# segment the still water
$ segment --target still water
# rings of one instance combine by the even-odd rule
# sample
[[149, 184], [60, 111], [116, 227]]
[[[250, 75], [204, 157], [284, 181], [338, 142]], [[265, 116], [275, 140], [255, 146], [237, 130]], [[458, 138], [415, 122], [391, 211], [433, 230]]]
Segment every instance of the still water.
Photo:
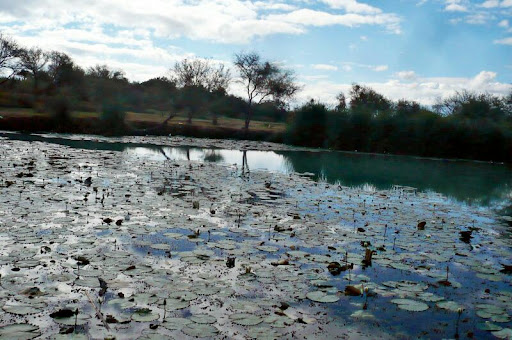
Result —
[[[461, 202], [482, 206], [490, 206], [504, 214], [510, 215], [512, 211], [512, 165], [479, 162], [431, 159], [407, 156], [398, 156], [326, 151], [245, 151], [246, 163], [250, 171], [262, 169], [286, 173], [290, 172], [313, 173], [315, 178], [347, 186], [358, 186], [369, 185], [378, 189], [388, 189], [395, 185], [410, 186], [422, 191], [432, 191], [437, 192]], [[0, 133], [0, 136], [12, 139], [44, 142], [91, 150], [108, 150], [121, 152], [125, 157], [146, 157], [153, 160], [185, 160], [214, 162], [233, 164], [242, 167], [245, 152], [239, 150], [211, 149], [184, 146], [172, 147], [150, 144], [116, 143], [67, 139], [64, 135], [55, 137], [9, 133]]]

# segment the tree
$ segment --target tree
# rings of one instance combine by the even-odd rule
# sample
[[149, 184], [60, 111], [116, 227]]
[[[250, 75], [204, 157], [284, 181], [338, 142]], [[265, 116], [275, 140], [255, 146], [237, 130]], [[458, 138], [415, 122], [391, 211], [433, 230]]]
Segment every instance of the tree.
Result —
[[365, 109], [369, 110], [372, 114], [376, 114], [380, 111], [387, 111], [391, 109], [392, 105], [391, 101], [386, 98], [369, 87], [358, 85], [360, 84], [353, 84], [350, 93], [350, 105], [352, 110], [356, 110]]
[[120, 81], [127, 82], [127, 80], [123, 71], [121, 70], [117, 70], [109, 68], [107, 65], [96, 65], [93, 67], [88, 68], [86, 74], [91, 77], [99, 79], [108, 80], [116, 80]]
[[59, 87], [66, 85], [71, 86], [78, 85], [82, 80], [85, 74], [82, 68], [81, 68], [75, 64], [71, 57], [64, 53], [56, 51], [52, 51], [49, 55], [48, 74], [54, 86]]
[[235, 55], [235, 59], [234, 63], [239, 72], [247, 94], [247, 102], [248, 106], [245, 115], [245, 130], [248, 131], [253, 112], [254, 104], [259, 104], [265, 101], [282, 101], [290, 98], [301, 88], [296, 84], [294, 73], [291, 71], [282, 69], [278, 66], [267, 61], [262, 61], [260, 56], [256, 53], [241, 53]]
[[192, 123], [192, 117], [201, 109], [205, 106], [208, 98], [214, 93], [225, 93], [231, 80], [230, 71], [222, 64], [215, 67], [209, 60], [195, 59], [185, 59], [176, 63], [170, 71], [174, 81], [181, 90], [178, 99], [177, 107], [187, 110], [188, 122]]
[[172, 79], [174, 80], [178, 87], [189, 87], [193, 86], [205, 88], [208, 92], [212, 92], [222, 90], [226, 91], [231, 80], [231, 75], [229, 69], [228, 71], [222, 63], [217, 66], [213, 66], [211, 61], [200, 59], [184, 59], [181, 61], [176, 63], [171, 70]]
[[23, 71], [24, 71], [32, 75], [33, 81], [34, 94], [37, 94], [39, 80], [42, 73], [44, 69], [50, 58], [49, 54], [41, 49], [33, 47], [33, 48], [21, 50], [20, 55], [20, 63]]
[[498, 121], [509, 118], [509, 111], [507, 108], [507, 99], [498, 97], [487, 93], [475, 93], [465, 90], [458, 92], [448, 98], [447, 98], [440, 104], [441, 108], [446, 115], [453, 115], [460, 118], [476, 120], [491, 119], [497, 122]]
[[346, 98], [343, 92], [341, 92], [336, 96], [337, 104], [335, 108], [335, 109], [337, 112], [341, 112], [345, 111], [347, 107], [346, 102]]
[[[0, 33], [0, 76], [4, 77], [0, 81], [0, 85], [6, 82], [18, 73], [20, 70], [19, 56], [21, 49], [17, 43], [13, 40], [7, 37]], [[6, 76], [3, 72], [7, 72]]]
[[420, 104], [414, 101], [409, 101], [404, 99], [400, 99], [395, 105], [395, 112], [398, 117], [404, 118], [408, 118], [418, 114], [420, 112], [421, 108]]
[[312, 100], [296, 110], [294, 119], [288, 127], [287, 136], [288, 141], [296, 145], [305, 145], [317, 147], [328, 146], [327, 144], [328, 134], [327, 136], [329, 111], [324, 104]]

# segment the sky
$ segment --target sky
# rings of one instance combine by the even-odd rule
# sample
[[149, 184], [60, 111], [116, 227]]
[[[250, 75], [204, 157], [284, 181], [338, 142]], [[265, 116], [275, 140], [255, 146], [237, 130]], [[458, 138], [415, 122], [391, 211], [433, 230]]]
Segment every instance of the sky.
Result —
[[[231, 67], [235, 52], [256, 52], [265, 58], [295, 72], [302, 89], [295, 99], [295, 104], [311, 99], [333, 103], [337, 94], [343, 92], [347, 95], [352, 83], [368, 85], [393, 100], [404, 98], [428, 105], [464, 89], [472, 91], [504, 95], [512, 91], [512, 0], [279, 0], [257, 1], [221, 0], [206, 1], [196, 0], [80, 0], [0, 0], [0, 31], [27, 47], [34, 46], [67, 53], [82, 67], [104, 64], [123, 70], [130, 81], [141, 81], [160, 76], [167, 76], [174, 63], [184, 58], [207, 58]], [[242, 95], [241, 84], [236, 82], [228, 89], [232, 93]]]

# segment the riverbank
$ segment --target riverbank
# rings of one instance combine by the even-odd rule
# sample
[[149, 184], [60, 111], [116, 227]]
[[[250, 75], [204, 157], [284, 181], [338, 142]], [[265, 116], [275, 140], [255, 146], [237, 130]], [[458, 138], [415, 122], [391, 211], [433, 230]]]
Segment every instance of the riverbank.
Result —
[[219, 117], [217, 124], [213, 124], [211, 119], [199, 118], [193, 120], [191, 124], [187, 122], [187, 118], [183, 116], [176, 116], [163, 126], [160, 125], [167, 117], [159, 114], [150, 114], [130, 112], [126, 115], [125, 124], [114, 131], [105, 129], [102, 121], [97, 113], [87, 112], [72, 113], [69, 121], [65, 123], [55, 121], [49, 114], [41, 113], [35, 113], [29, 109], [0, 110], [0, 130], [19, 131], [30, 133], [45, 133], [52, 132], [57, 133], [86, 134], [112, 136], [135, 135], [155, 135], [159, 136], [176, 135], [203, 138], [232, 139], [243, 139], [281, 143], [284, 141], [284, 134], [286, 127], [284, 123], [253, 121], [248, 132], [243, 129], [244, 120], [223, 117]]
[[[326, 149], [309, 147], [307, 140], [301, 140], [299, 146], [287, 144], [291, 141], [287, 133], [287, 125], [283, 123], [252, 121], [250, 131], [243, 130], [244, 120], [223, 117], [219, 117], [218, 124], [214, 125], [211, 120], [199, 117], [189, 124], [186, 117], [178, 115], [162, 126], [161, 123], [167, 118], [163, 115], [128, 112], [126, 117], [124, 125], [114, 130], [105, 129], [104, 124], [97, 113], [85, 112], [73, 113], [69, 122], [65, 125], [56, 123], [49, 114], [35, 113], [30, 109], [1, 109], [0, 130], [27, 133], [47, 133], [76, 134], [125, 138], [146, 136], [178, 136], [201, 138], [209, 144], [213, 141], [232, 140], [242, 141], [248, 145], [250, 149], [257, 150], [260, 142], [272, 143], [274, 150], [285, 150], [293, 148], [306, 149], [310, 151], [321, 151]], [[363, 151], [336, 149], [328, 149], [333, 151], [352, 152], [359, 154], [364, 154], [388, 156], [406, 156], [437, 160], [458, 161], [474, 161], [503, 164], [512, 164], [512, 160], [508, 161], [492, 161], [483, 153], [474, 158], [469, 158], [449, 156], [443, 157], [443, 150], [439, 150], [435, 153], [420, 154], [413, 152], [389, 152], [379, 146], [376, 150]], [[266, 143], [263, 150], [268, 150]], [[452, 147], [447, 142], [447, 147]]]

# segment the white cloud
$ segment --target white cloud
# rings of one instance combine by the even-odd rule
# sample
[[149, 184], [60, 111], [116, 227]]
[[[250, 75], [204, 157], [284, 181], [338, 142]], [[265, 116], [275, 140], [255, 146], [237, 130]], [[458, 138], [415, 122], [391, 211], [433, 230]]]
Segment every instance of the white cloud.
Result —
[[467, 7], [459, 4], [455, 4], [454, 3], [450, 4], [445, 7], [445, 11], [458, 12], [466, 12], [468, 11]]
[[468, 11], [468, 8], [464, 5], [462, 4], [462, 0], [446, 0], [446, 6], [444, 10], [446, 11], [457, 12], [464, 12]]
[[[487, 71], [483, 71], [471, 78], [455, 78], [443, 77], [417, 78], [412, 82], [404, 82], [398, 79], [394, 79], [384, 82], [374, 82], [360, 83], [372, 88], [387, 97], [395, 101], [404, 98], [410, 100], [414, 100], [424, 105], [432, 105], [436, 103], [437, 98], [445, 98], [451, 96], [457, 91], [467, 90], [477, 92], [487, 92], [495, 95], [502, 96], [506, 95], [512, 91], [512, 84], [502, 83], [496, 81], [496, 73]], [[297, 98], [297, 102], [304, 102], [309, 99], [314, 98], [330, 104], [335, 104], [335, 96], [342, 91], [347, 95], [352, 84], [338, 83], [326, 80], [321, 80], [306, 85]]]
[[480, 25], [482, 25], [488, 22], [488, 20], [492, 19], [493, 17], [492, 15], [485, 13], [475, 13], [470, 15], [469, 15], [465, 18], [465, 22], [469, 24]]
[[411, 81], [416, 79], [417, 77], [417, 76], [414, 71], [400, 71], [395, 74], [395, 76], [402, 80], [406, 80]]
[[371, 15], [351, 14], [353, 13], [338, 15], [325, 12], [304, 8], [284, 14], [276, 14], [267, 16], [266, 19], [272, 22], [276, 21], [286, 23], [297, 25], [314, 26], [318, 27], [325, 26], [339, 25], [351, 27], [355, 27], [363, 25], [380, 25], [385, 27], [390, 31], [397, 33], [401, 32], [399, 24], [400, 24], [401, 19], [394, 14], [381, 14]]
[[338, 69], [338, 67], [334, 65], [326, 64], [313, 64], [312, 67], [317, 70], [333, 71], [337, 71]]
[[388, 65], [378, 65], [374, 67], [373, 66], [373, 70], [377, 72], [382, 72], [388, 70]]
[[492, 8], [499, 7], [500, 3], [499, 0], [488, 0], [479, 5], [481, 6], [479, 7], [488, 8]]
[[485, 8], [495, 8], [500, 7], [504, 8], [508, 7], [512, 7], [512, 0], [502, 0], [501, 2], [498, 0], [487, 0], [482, 3], [478, 6]]
[[495, 40], [494, 41], [495, 44], [512, 45], [512, 37], [509, 37], [507, 38]]
[[195, 40], [203, 40], [227, 43], [247, 43], [256, 38], [276, 34], [304, 34], [309, 26], [341, 25], [351, 27], [365, 25], [380, 25], [397, 34], [400, 30], [400, 19], [394, 14], [382, 13], [379, 9], [351, 0], [342, 1], [347, 6], [346, 14], [336, 15], [320, 11], [315, 11], [282, 2], [266, 1], [255, 2], [239, 0], [188, 1], [176, 0], [147, 0], [143, 2], [116, 0], [96, 0], [94, 6], [86, 2], [73, 2], [65, 0], [48, 0], [4, 1], [0, 0], [0, 23], [24, 22], [16, 27], [18, 31], [35, 31], [43, 29], [49, 30], [67, 25], [79, 26], [83, 28], [112, 26], [121, 30], [149, 30], [155, 37], [172, 38], [184, 37]]
[[499, 27], [508, 28], [509, 26], [509, 21], [507, 20], [501, 20], [498, 24]]
[[332, 8], [337, 9], [342, 9], [349, 13], [360, 13], [373, 14], [377, 14], [383, 12], [378, 8], [374, 7], [367, 4], [357, 2], [356, 0], [320, 0], [327, 4]]

